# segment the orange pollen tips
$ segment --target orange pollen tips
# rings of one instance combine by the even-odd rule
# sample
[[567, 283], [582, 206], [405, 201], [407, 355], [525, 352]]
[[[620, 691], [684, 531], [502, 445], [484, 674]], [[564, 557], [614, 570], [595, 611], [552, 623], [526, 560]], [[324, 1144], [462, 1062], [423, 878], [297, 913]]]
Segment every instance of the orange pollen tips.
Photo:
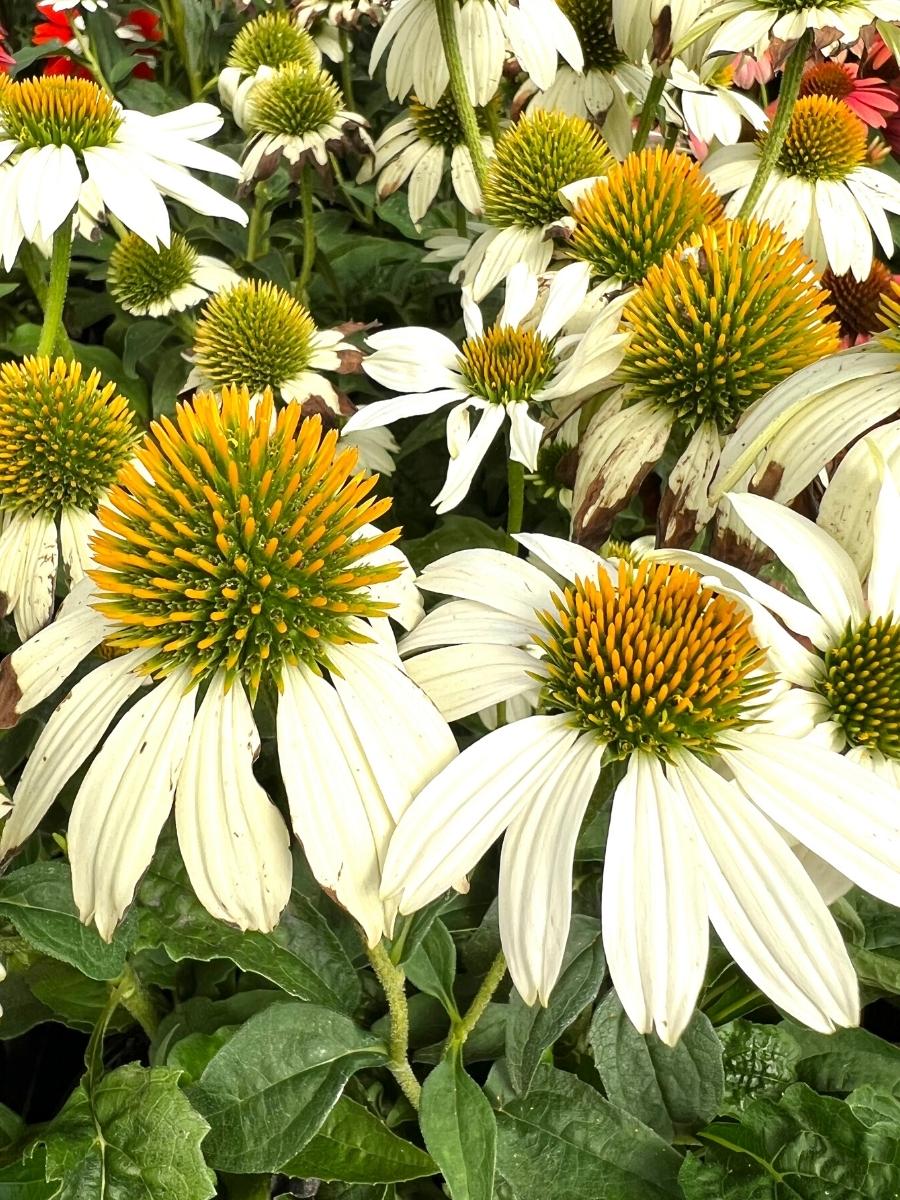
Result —
[[[839, 181], [844, 179], [865, 161], [867, 136], [865, 125], [842, 100], [822, 95], [809, 95], [797, 101], [792, 114], [786, 138], [778, 159], [779, 168], [787, 175], [814, 181], [821, 180]], [[763, 134], [760, 140], [764, 142], [767, 135]]]
[[543, 651], [546, 680], [541, 697], [544, 712], [571, 712], [581, 727], [595, 733], [614, 757], [622, 758], [639, 749], [664, 758], [679, 748], [713, 754], [724, 734], [753, 722], [753, 701], [771, 682], [764, 673], [765, 653], [753, 636], [749, 616], [734, 602], [703, 586], [698, 573], [672, 565], [643, 562], [636, 566], [620, 560], [614, 582], [602, 568], [595, 579], [579, 580], [554, 600], [556, 611], [539, 615], [547, 634], [537, 641]]
[[463, 344], [459, 357], [459, 369], [473, 393], [492, 403], [505, 404], [528, 401], [550, 378], [557, 363], [552, 342], [531, 330], [495, 324], [479, 336], [467, 338]]
[[335, 430], [323, 435], [319, 417], [303, 420], [299, 404], [291, 402], [276, 415], [270, 390], [256, 405], [247, 389], [230, 387], [219, 393], [202, 393], [153, 425], [137, 455], [142, 468], [127, 466], [99, 514], [101, 527], [94, 539], [95, 568], [91, 573], [100, 594], [96, 606], [119, 625], [107, 643], [118, 649], [148, 648], [154, 651], [145, 669], [159, 677], [186, 665], [198, 681], [223, 668], [229, 681], [240, 676], [254, 698], [265, 674], [278, 685], [284, 665], [328, 666], [328, 646], [368, 640], [358, 619], [383, 616], [390, 606], [372, 599], [369, 588], [397, 577], [399, 564], [372, 563], [369, 556], [396, 540], [400, 530], [368, 535], [363, 528], [387, 512], [391, 501], [371, 496], [377, 477], [366, 478], [357, 468], [357, 451], [339, 447]]

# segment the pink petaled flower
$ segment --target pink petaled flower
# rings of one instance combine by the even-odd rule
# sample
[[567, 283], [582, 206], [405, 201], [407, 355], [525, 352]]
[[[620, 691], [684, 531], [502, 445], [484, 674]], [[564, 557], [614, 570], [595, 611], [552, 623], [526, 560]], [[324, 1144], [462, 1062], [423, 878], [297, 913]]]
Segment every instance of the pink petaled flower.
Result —
[[749, 90], [756, 86], [767, 83], [773, 78], [774, 70], [770, 53], [767, 49], [756, 60], [752, 55], [745, 53], [736, 54], [732, 62], [732, 78], [734, 86], [742, 90]]
[[842, 344], [844, 348], [865, 343], [870, 340], [873, 334], [882, 331], [885, 327], [879, 312], [883, 297], [892, 295], [895, 281], [900, 280], [900, 276], [893, 275], [887, 265], [875, 259], [869, 276], [863, 280], [857, 280], [850, 274], [836, 275], [828, 268], [821, 275], [821, 283], [827, 292], [834, 307], [833, 319], [839, 323]]
[[885, 128], [889, 118], [900, 110], [900, 99], [894, 89], [880, 77], [860, 77], [858, 64], [827, 61], [806, 70], [801, 83], [800, 96], [822, 95], [843, 101], [870, 128]]

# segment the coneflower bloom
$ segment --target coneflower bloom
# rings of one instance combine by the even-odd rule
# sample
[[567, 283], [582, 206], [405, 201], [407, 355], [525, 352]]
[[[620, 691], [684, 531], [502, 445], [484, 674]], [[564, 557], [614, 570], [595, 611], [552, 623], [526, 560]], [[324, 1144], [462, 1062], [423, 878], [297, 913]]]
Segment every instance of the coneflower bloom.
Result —
[[131, 455], [138, 436], [133, 413], [112, 382], [102, 383], [99, 371], [84, 372], [80, 363], [39, 357], [0, 364], [0, 558], [0, 592], [5, 596], [4, 610], [11, 611], [20, 637], [28, 637], [45, 625], [52, 615], [60, 552], [69, 584], [80, 582], [91, 563], [90, 539], [96, 526], [95, 511]]
[[842, 343], [845, 347], [861, 344], [869, 339], [874, 333], [882, 331], [886, 328], [880, 312], [883, 300], [891, 296], [895, 277], [884, 263], [875, 259], [868, 277], [859, 281], [851, 274], [836, 275], [828, 269], [822, 273], [821, 281], [828, 294], [834, 309], [833, 319], [839, 323]]
[[623, 1007], [636, 1027], [674, 1044], [689, 1020], [705, 975], [710, 920], [731, 956], [767, 996], [792, 1016], [823, 1031], [858, 1020], [857, 984], [833, 917], [785, 838], [785, 833], [822, 854], [835, 868], [893, 904], [900, 898], [898, 789], [862, 765], [793, 732], [779, 717], [780, 705], [792, 695], [742, 603], [683, 566], [648, 561], [608, 563], [571, 544], [535, 535], [518, 539], [554, 573], [497, 551], [469, 549], [427, 566], [420, 585], [451, 600], [433, 610], [410, 636], [408, 669], [450, 719], [520, 695], [537, 699], [535, 712], [476, 741], [424, 788], [400, 820], [391, 842], [383, 875], [383, 895], [398, 899], [401, 912], [413, 912], [448, 889], [504, 834], [499, 883], [500, 933], [514, 983], [527, 1003], [547, 1003], [558, 975], [570, 922], [573, 855], [582, 820], [598, 780], [616, 762], [625, 766], [624, 776], [614, 788], [603, 878], [602, 921], [607, 964]]
[[238, 125], [244, 129], [249, 97], [257, 83], [279, 67], [292, 63], [307, 67], [318, 68], [321, 62], [321, 56], [312, 38], [295, 17], [283, 12], [263, 13], [245, 24], [235, 38], [224, 67], [219, 76], [218, 89], [223, 102], [231, 109]]
[[107, 281], [110, 294], [129, 313], [139, 316], [159, 316], [187, 309], [203, 302], [217, 292], [240, 282], [240, 276], [222, 260], [200, 253], [181, 235], [174, 234], [169, 246], [153, 247], [134, 234], [126, 234], [111, 251], [108, 262]]
[[315, 877], [358, 919], [372, 945], [392, 926], [393, 909], [379, 900], [380, 868], [395, 821], [419, 788], [457, 752], [451, 733], [435, 709], [403, 672], [388, 626], [406, 560], [388, 549], [400, 531], [379, 532], [372, 524], [391, 504], [371, 497], [375, 481], [357, 473], [355, 451], [339, 449], [335, 431], [323, 436], [318, 418], [303, 420], [296, 402], [275, 413], [271, 392], [255, 405], [246, 389], [226, 389], [219, 395], [207, 393], [156, 423], [100, 510], [90, 579], [73, 591], [56, 620], [6, 659], [0, 673], [0, 716], [7, 725], [54, 692], [96, 646], [113, 652], [81, 676], [45, 725], [16, 789], [0, 850], [6, 856], [32, 832], [70, 777], [91, 760], [73, 802], [67, 837], [75, 900], [81, 917], [109, 940], [149, 862], [173, 803], [179, 844], [195, 894], [212, 914], [243, 929], [272, 929], [289, 897], [292, 868], [287, 825], [252, 773], [260, 742], [252, 707], [261, 692], [276, 715], [277, 750], [292, 824]]
[[831, 60], [815, 65], [806, 71], [801, 81], [799, 96], [824, 95], [842, 101], [870, 128], [882, 129], [886, 126], [888, 118], [900, 110], [900, 98], [892, 87], [878, 76], [859, 76], [859, 64]]
[[779, 0], [721, 0], [710, 7], [707, 13], [697, 21], [692, 32], [696, 36], [703, 36], [714, 30], [706, 51], [710, 55], [748, 51], [757, 57], [768, 48], [772, 38], [789, 41], [799, 39], [807, 29], [836, 31], [834, 42], [821, 48], [823, 53], [856, 42], [862, 29], [878, 20], [891, 21], [900, 19], [900, 0], [794, 0], [786, 4]]
[[573, 530], [577, 540], [598, 546], [608, 535], [613, 520], [661, 457], [674, 433], [685, 446], [670, 472], [659, 513], [659, 532], [664, 543], [687, 544], [715, 512], [707, 491], [719, 461], [721, 444], [745, 409], [777, 383], [838, 347], [837, 328], [828, 321], [827, 298], [798, 242], [788, 242], [778, 230], [751, 222], [728, 221], [717, 227], [707, 226], [648, 270], [642, 284], [631, 293], [623, 312], [622, 331], [629, 336], [623, 359], [611, 383], [622, 384], [599, 408], [582, 436], [573, 500]]

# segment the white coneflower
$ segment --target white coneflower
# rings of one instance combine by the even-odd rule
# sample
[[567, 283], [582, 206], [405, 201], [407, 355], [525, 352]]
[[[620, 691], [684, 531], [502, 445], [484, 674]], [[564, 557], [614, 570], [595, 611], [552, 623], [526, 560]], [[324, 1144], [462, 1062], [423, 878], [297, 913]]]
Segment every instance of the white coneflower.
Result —
[[182, 235], [174, 234], [168, 247], [154, 248], [134, 234], [126, 234], [113, 249], [108, 260], [107, 283], [111, 295], [129, 313], [139, 316], [159, 316], [181, 311], [201, 303], [217, 292], [240, 282], [240, 276], [224, 262], [214, 257], [199, 254]]
[[344, 59], [344, 47], [341, 34], [346, 38], [364, 22], [374, 25], [380, 24], [386, 10], [382, 0], [298, 0], [294, 8], [296, 18], [310, 34], [323, 55], [336, 63]]
[[[617, 331], [618, 311], [615, 305], [600, 314], [584, 334], [569, 340], [561, 336], [569, 317], [578, 309], [587, 291], [589, 271], [584, 264], [571, 264], [553, 276], [539, 319], [535, 322], [532, 311], [538, 300], [538, 279], [521, 263], [509, 273], [505, 304], [493, 326], [485, 328], [480, 310], [467, 293], [463, 292], [463, 310], [467, 337], [460, 348], [440, 333], [420, 327], [375, 333], [366, 340], [375, 352], [362, 361], [365, 372], [384, 386], [404, 394], [362, 407], [345, 426], [349, 433], [385, 425], [453, 405], [447, 420], [447, 441], [450, 457], [446, 480], [434, 502], [439, 513], [449, 511], [463, 500], [489, 447], [508, 419], [511, 459], [533, 470], [545, 428], [529, 410], [585, 392], [621, 360], [623, 339]], [[478, 424], [471, 429], [471, 413], [478, 413]]]
[[209, 104], [195, 104], [156, 117], [123, 108], [106, 92], [91, 81], [55, 76], [15, 81], [0, 75], [0, 196], [4, 217], [0, 254], [10, 270], [22, 240], [45, 242], [72, 214], [85, 194], [90, 208], [100, 204], [151, 245], [170, 243], [170, 222], [163, 196], [168, 196], [203, 214], [225, 217], [246, 225], [248, 217], [242, 208], [190, 175], [189, 167], [234, 177], [240, 175], [238, 165], [225, 155], [199, 143], [218, 130], [223, 122], [219, 111]]
[[303, 401], [318, 395], [334, 413], [339, 413], [337, 393], [332, 383], [320, 372], [337, 370], [341, 364], [340, 351], [353, 349], [337, 330], [319, 330], [307, 309], [286, 291], [272, 283], [247, 279], [209, 299], [196, 325], [192, 358], [193, 366], [186, 387], [220, 387], [231, 384], [247, 387], [254, 396], [268, 386], [285, 401]]
[[462, 281], [478, 302], [506, 277], [513, 265], [522, 262], [537, 274], [547, 269], [553, 255], [553, 232], [567, 224], [567, 212], [560, 194], [562, 188], [583, 179], [606, 174], [615, 162], [597, 129], [584, 118], [561, 113], [538, 110], [528, 114], [498, 139], [484, 179], [483, 212], [488, 229], [477, 237], [450, 275], [451, 282]]
[[350, 147], [362, 153], [371, 153], [373, 149], [365, 118], [344, 108], [343, 94], [327, 71], [293, 62], [258, 77], [241, 116], [241, 122], [251, 136], [242, 159], [241, 178], [245, 181], [270, 176], [283, 158], [293, 174], [298, 175], [307, 161], [323, 166], [328, 165], [329, 155]]
[[877, 20], [891, 21], [900, 19], [900, 0], [788, 0], [722, 0], [710, 7], [707, 2], [708, 12], [697, 20], [693, 30], [685, 29], [684, 35], [705, 35], [714, 30], [706, 51], [710, 55], [747, 51], [759, 58], [773, 39], [790, 42], [798, 39], [809, 29], [816, 31], [833, 31], [835, 35], [829, 46], [827, 39], [820, 49], [824, 54], [857, 41], [863, 28]]
[[[451, 95], [447, 92], [433, 108], [414, 102], [409, 105], [408, 114], [391, 124], [374, 143], [374, 157], [365, 162], [357, 178], [361, 183], [377, 176], [376, 193], [380, 201], [391, 195], [408, 181], [408, 206], [411, 220], [417, 224], [423, 219], [436, 197], [443, 179], [449, 155], [451, 179], [456, 197], [470, 213], [480, 213], [481, 195], [471, 158]], [[486, 130], [486, 116], [480, 109], [476, 114], [482, 133], [482, 144], [486, 157], [493, 152], [493, 142]]]
[[[276, 712], [277, 751], [292, 824], [315, 877], [359, 920], [371, 945], [390, 929], [395, 909], [379, 900], [380, 870], [393, 825], [418, 789], [457, 752], [451, 733], [435, 709], [403, 672], [387, 623], [406, 560], [388, 549], [400, 531], [380, 532], [371, 525], [391, 503], [370, 496], [376, 480], [357, 473], [355, 452], [338, 448], [336, 431], [323, 436], [318, 418], [303, 420], [296, 402], [275, 413], [271, 392], [255, 404], [246, 389], [226, 389], [219, 395], [206, 393], [156, 424], [100, 510], [91, 578], [69, 598], [57, 620], [9, 656], [0, 673], [0, 718], [7, 724], [51, 694], [98, 644], [118, 653], [83, 674], [45, 725], [16, 789], [0, 850], [6, 856], [32, 832], [69, 778], [91, 759], [73, 804], [66, 836], [79, 915], [109, 939], [131, 899], [173, 805], [179, 843], [192, 885], [208, 912], [243, 929], [272, 929], [290, 895], [292, 864], [286, 823], [252, 773], [260, 742], [252, 709], [260, 690]], [[129, 697], [137, 701], [116, 719]]]
[[[583, 68], [583, 55], [577, 34], [554, 0], [520, 0], [515, 5], [507, 0], [467, 0], [453, 7], [468, 90], [473, 104], [486, 105], [497, 91], [508, 47], [539, 88], [548, 88], [554, 80], [559, 55], [577, 72]], [[373, 45], [369, 73], [373, 73], [386, 53], [386, 86], [391, 99], [401, 100], [413, 90], [424, 104], [435, 105], [449, 85], [449, 75], [434, 0], [399, 0], [392, 4]]]
[[124, 397], [116, 394], [115, 383], [102, 383], [98, 370], [85, 374], [80, 363], [39, 357], [0, 364], [0, 559], [0, 591], [5, 597], [5, 608], [13, 614], [20, 638], [32, 635], [48, 621], [52, 613], [60, 554], [70, 585], [82, 579], [91, 562], [89, 542], [96, 525], [95, 510], [130, 457], [137, 437], [134, 418]]
[[779, 230], [753, 222], [727, 221], [708, 225], [647, 269], [643, 282], [629, 294], [621, 324], [628, 341], [621, 367], [609, 382], [622, 384], [596, 411], [582, 437], [574, 490], [573, 531], [577, 539], [596, 546], [608, 536], [612, 522], [665, 452], [674, 432], [684, 447], [669, 474], [659, 513], [660, 536], [668, 544], [688, 544], [715, 512], [707, 490], [720, 458], [722, 441], [752, 402], [795, 371], [834, 351], [838, 344], [838, 329], [825, 319], [831, 310], [799, 243], [787, 241]]
[[[787, 135], [777, 161], [753, 210], [755, 217], [783, 227], [788, 237], [802, 240], [809, 254], [822, 268], [829, 266], [837, 275], [850, 271], [859, 279], [865, 279], [871, 271], [873, 259], [873, 232], [887, 257], [893, 253], [893, 240], [886, 213], [900, 213], [900, 183], [885, 173], [865, 165], [867, 138], [866, 125], [841, 101], [826, 96], [814, 95], [800, 98], [793, 109]], [[704, 164], [704, 170], [720, 194], [731, 196], [725, 208], [729, 216], [738, 214], [755, 174], [767, 134], [763, 133], [756, 142], [724, 147], [713, 152]]]
[[296, 63], [308, 67], [319, 68], [321, 56], [313, 40], [296, 17], [284, 12], [263, 13], [242, 27], [235, 38], [224, 67], [219, 76], [218, 88], [221, 99], [233, 112], [237, 124], [244, 129], [248, 98], [259, 79], [267, 77], [273, 70], [290, 63]]
[[603, 879], [602, 920], [607, 963], [620, 1000], [635, 1026], [674, 1044], [688, 1023], [705, 975], [710, 920], [728, 951], [761, 991], [793, 1017], [823, 1031], [858, 1021], [857, 983], [834, 918], [785, 839], [785, 833], [816, 850], [837, 869], [892, 904], [900, 901], [900, 791], [860, 764], [787, 728], [778, 715], [788, 689], [741, 602], [714, 590], [692, 569], [649, 561], [606, 563], [584, 549], [552, 538], [524, 535], [519, 540], [553, 572], [491, 549], [458, 552], [425, 568], [420, 586], [453, 599], [430, 614], [411, 636], [408, 669], [450, 718], [539, 690], [536, 712], [473, 743], [423, 790], [398, 823], [385, 863], [383, 891], [409, 913], [434, 899], [470, 870], [499, 836], [505, 833], [500, 864], [500, 933], [515, 985], [527, 1003], [547, 1002], [559, 973], [570, 922], [573, 855], [582, 820], [599, 778], [617, 761], [626, 767], [614, 789]]
[[[763, 130], [769, 122], [764, 110], [747, 96], [731, 87], [732, 68], [730, 64], [724, 67], [714, 59], [696, 71], [690, 70], [681, 60], [675, 58], [670, 67], [670, 87], [663, 95], [669, 117], [684, 125], [688, 131], [702, 142], [708, 144], [714, 141], [723, 146], [733, 145], [739, 141], [746, 121], [754, 130]], [[671, 89], [678, 93], [677, 100], [671, 98]]]

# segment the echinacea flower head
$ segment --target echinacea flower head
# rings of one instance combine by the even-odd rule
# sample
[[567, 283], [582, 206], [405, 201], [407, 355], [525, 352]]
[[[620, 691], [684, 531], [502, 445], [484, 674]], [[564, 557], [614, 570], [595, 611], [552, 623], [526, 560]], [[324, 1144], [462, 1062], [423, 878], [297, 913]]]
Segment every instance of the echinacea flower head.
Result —
[[[256, 404], [246, 389], [225, 388], [220, 394], [204, 393], [156, 423], [100, 509], [91, 576], [67, 601], [56, 621], [10, 656], [3, 668], [4, 719], [8, 722], [52, 692], [97, 645], [116, 652], [82, 676], [48, 722], [18, 786], [0, 850], [6, 856], [34, 829], [69, 776], [84, 764], [112, 724], [75, 797], [67, 834], [79, 914], [109, 939], [148, 863], [174, 800], [178, 838], [192, 884], [211, 914], [244, 928], [272, 929], [290, 893], [291, 859], [286, 824], [252, 774], [259, 743], [252, 704], [263, 689], [276, 712], [277, 749], [292, 822], [314, 873], [360, 921], [374, 943], [393, 918], [377, 897], [380, 865], [394, 821], [417, 788], [456, 751], [447, 726], [403, 673], [384, 615], [402, 598], [405, 559], [389, 548], [400, 532], [371, 526], [391, 505], [373, 496], [376, 479], [358, 472], [355, 454], [293, 402], [276, 414], [270, 391]], [[116, 720], [121, 704], [137, 694], [137, 702]]]
[[807, 70], [802, 77], [799, 96], [824, 95], [843, 101], [869, 128], [885, 128], [888, 117], [900, 110], [900, 98], [890, 85], [876, 76], [859, 77], [859, 64], [829, 60], [815, 65]]
[[540, 110], [528, 113], [498, 139], [486, 173], [483, 189], [483, 217], [490, 228], [475, 241], [450, 278], [462, 279], [478, 302], [506, 275], [511, 262], [522, 261], [536, 274], [546, 269], [553, 253], [552, 228], [568, 217], [559, 190], [581, 179], [606, 174], [615, 162], [596, 127], [580, 116]]
[[308, 160], [325, 167], [329, 155], [350, 146], [363, 153], [371, 153], [372, 146], [363, 117], [344, 108], [344, 95], [327, 70], [304, 66], [299, 63], [289, 63], [259, 79], [248, 97], [243, 123], [251, 137], [243, 158], [241, 176], [244, 181], [270, 176], [283, 158], [296, 174]]
[[408, 913], [433, 900], [475, 864], [500, 835], [499, 929], [514, 983], [527, 1003], [547, 1003], [558, 975], [570, 922], [573, 856], [582, 820], [598, 782], [616, 761], [625, 771], [614, 785], [602, 893], [603, 942], [613, 983], [633, 1024], [673, 1044], [685, 1028], [705, 975], [710, 920], [730, 954], [761, 990], [793, 1017], [822, 1030], [858, 1020], [857, 984], [835, 921], [784, 834], [815, 851], [862, 886], [886, 898], [900, 895], [898, 789], [869, 768], [796, 731], [779, 713], [801, 706], [757, 626], [757, 607], [717, 582], [709, 559], [695, 569], [659, 559], [657, 551], [605, 561], [581, 547], [540, 535], [520, 535], [531, 561], [490, 550], [459, 551], [424, 568], [420, 587], [446, 598], [407, 636], [401, 648], [411, 674], [452, 721], [492, 704], [523, 705], [527, 714], [473, 743], [419, 794], [398, 825], [385, 864], [383, 888]]
[[[859, 278], [865, 278], [871, 269], [873, 232], [888, 259], [894, 248], [886, 212], [900, 212], [900, 184], [887, 174], [866, 165], [867, 138], [865, 125], [845, 103], [826, 95], [809, 95], [796, 102], [779, 158], [755, 206], [753, 216], [782, 226], [788, 237], [800, 239], [821, 268], [828, 266], [838, 274], [850, 271]], [[723, 194], [730, 194], [725, 215], [736, 216], [746, 196], [769, 132], [763, 131], [755, 143], [724, 147], [712, 153], [703, 166], [714, 186]]]
[[236, 122], [243, 128], [250, 94], [260, 80], [276, 69], [292, 63], [311, 68], [319, 68], [321, 61], [321, 55], [311, 36], [292, 14], [278, 11], [263, 14], [246, 23], [238, 32], [218, 81], [219, 92], [223, 101], [233, 110]]
[[132, 454], [137, 436], [133, 413], [112, 382], [102, 383], [99, 371], [85, 373], [80, 363], [39, 357], [0, 364], [0, 513], [5, 518], [0, 535], [0, 586], [21, 638], [35, 634], [51, 617], [61, 544], [64, 565], [71, 584], [81, 580], [90, 562], [89, 539], [95, 527], [95, 510]]
[[864, 342], [813, 363], [784, 380], [750, 406], [722, 448], [720, 464], [711, 484], [710, 494], [715, 499], [740, 486], [787, 504], [808, 486], [823, 468], [865, 432], [896, 416], [897, 373], [900, 368], [900, 285], [895, 281], [890, 284], [890, 294], [883, 295], [876, 316], [883, 329]]
[[[621, 359], [623, 337], [616, 331], [621, 305], [611, 305], [597, 315], [584, 333], [565, 339], [561, 334], [586, 297], [589, 274], [585, 264], [574, 263], [553, 275], [539, 319], [536, 315], [539, 281], [520, 263], [507, 276], [506, 302], [493, 325], [485, 327], [481, 311], [464, 290], [463, 311], [467, 336], [459, 348], [441, 333], [421, 328], [376, 333], [366, 340], [375, 352], [362, 361], [364, 371], [383, 386], [408, 393], [358, 409], [345, 428], [350, 434], [453, 405], [447, 421], [447, 441], [450, 458], [446, 480], [434, 502], [439, 514], [455, 508], [467, 494], [478, 467], [501, 428], [509, 421], [510, 458], [533, 471], [545, 428], [532, 412], [548, 411], [549, 403], [581, 395], [615, 367]], [[471, 413], [479, 414], [477, 427], [470, 429]]]
[[[675, 58], [670, 67], [670, 86], [664, 93], [663, 99], [668, 117], [684, 127], [691, 135], [705, 145], [715, 141], [722, 145], [733, 145], [739, 141], [746, 125], [758, 130], [766, 126], [767, 118], [763, 109], [748, 97], [735, 90], [732, 85], [733, 68], [731, 64], [717, 59], [708, 60], [695, 71], [688, 68], [680, 59]], [[674, 89], [678, 94], [677, 101], [673, 100], [670, 93]]]
[[[433, 108], [412, 100], [405, 116], [388, 126], [375, 143], [373, 156], [365, 161], [357, 177], [360, 183], [377, 176], [376, 192], [380, 200], [387, 198], [408, 180], [408, 205], [411, 219], [418, 225], [437, 196], [449, 157], [453, 187], [456, 196], [468, 211], [477, 214], [481, 209], [481, 193], [451, 93], [447, 91]], [[478, 108], [476, 116], [485, 155], [493, 153], [493, 143], [488, 131], [488, 114], [486, 109]]]
[[230, 384], [247, 387], [254, 396], [268, 386], [285, 400], [302, 401], [313, 395], [320, 395], [335, 410], [337, 399], [333, 385], [319, 371], [338, 369], [341, 360], [338, 351], [346, 346], [337, 332], [318, 329], [307, 308], [276, 284], [246, 279], [210, 298], [196, 326], [193, 353], [194, 367], [188, 385], [219, 388]]
[[11, 267], [23, 239], [47, 242], [87, 195], [114, 214], [123, 224], [154, 246], [170, 240], [170, 223], [163, 196], [170, 197], [199, 212], [247, 224], [247, 215], [237, 204], [190, 176], [188, 166], [237, 177], [238, 165], [223, 154], [198, 143], [221, 127], [222, 117], [212, 105], [196, 104], [157, 116], [124, 109], [93, 81], [56, 76], [12, 81], [3, 75], [0, 79], [0, 161], [0, 199], [6, 215], [2, 251], [4, 262]]
[[[720, 436], [729, 433], [742, 412], [777, 383], [839, 347], [837, 328], [829, 321], [828, 300], [798, 242], [788, 242], [779, 230], [753, 222], [727, 221], [718, 227], [708, 226], [648, 270], [643, 283], [628, 297], [621, 324], [629, 339], [617, 377], [625, 386], [600, 408], [584, 433], [575, 487], [573, 526], [577, 538], [597, 545], [607, 536], [611, 522], [661, 455], [674, 429], [688, 438], [687, 448], [672, 471], [670, 491], [685, 473], [704, 491], [719, 459]], [[686, 522], [682, 537], [704, 522], [702, 502]]]
[[823, 54], [857, 41], [861, 29], [877, 20], [893, 21], [900, 18], [900, 2], [896, 0], [787, 0], [722, 0], [713, 5], [697, 25], [695, 33], [704, 34], [714, 29], [707, 51], [709, 55], [747, 51], [757, 57], [766, 50], [773, 38], [788, 41], [799, 39], [807, 29], [834, 31], [836, 35], [832, 43], [819, 47]]
[[886, 328], [880, 312], [883, 301], [890, 300], [895, 277], [884, 263], [876, 259], [867, 278], [860, 280], [850, 274], [836, 275], [829, 270], [823, 272], [821, 281], [829, 296], [829, 300], [834, 309], [833, 319], [838, 322], [841, 336], [846, 345], [853, 345]]
[[211, 256], [201, 255], [181, 234], [174, 234], [168, 246], [153, 247], [133, 233], [127, 233], [110, 252], [107, 279], [110, 294], [126, 311], [139, 316], [159, 316], [183, 310], [201, 303], [217, 291], [240, 282], [240, 276], [222, 261]]
[[657, 147], [629, 155], [622, 163], [611, 166], [607, 174], [576, 195], [570, 211], [576, 226], [566, 245], [570, 256], [590, 264], [593, 274], [603, 280], [615, 280], [628, 285], [640, 284], [650, 267], [661, 262], [665, 255], [707, 225], [720, 225], [723, 211], [719, 196], [689, 157]]

